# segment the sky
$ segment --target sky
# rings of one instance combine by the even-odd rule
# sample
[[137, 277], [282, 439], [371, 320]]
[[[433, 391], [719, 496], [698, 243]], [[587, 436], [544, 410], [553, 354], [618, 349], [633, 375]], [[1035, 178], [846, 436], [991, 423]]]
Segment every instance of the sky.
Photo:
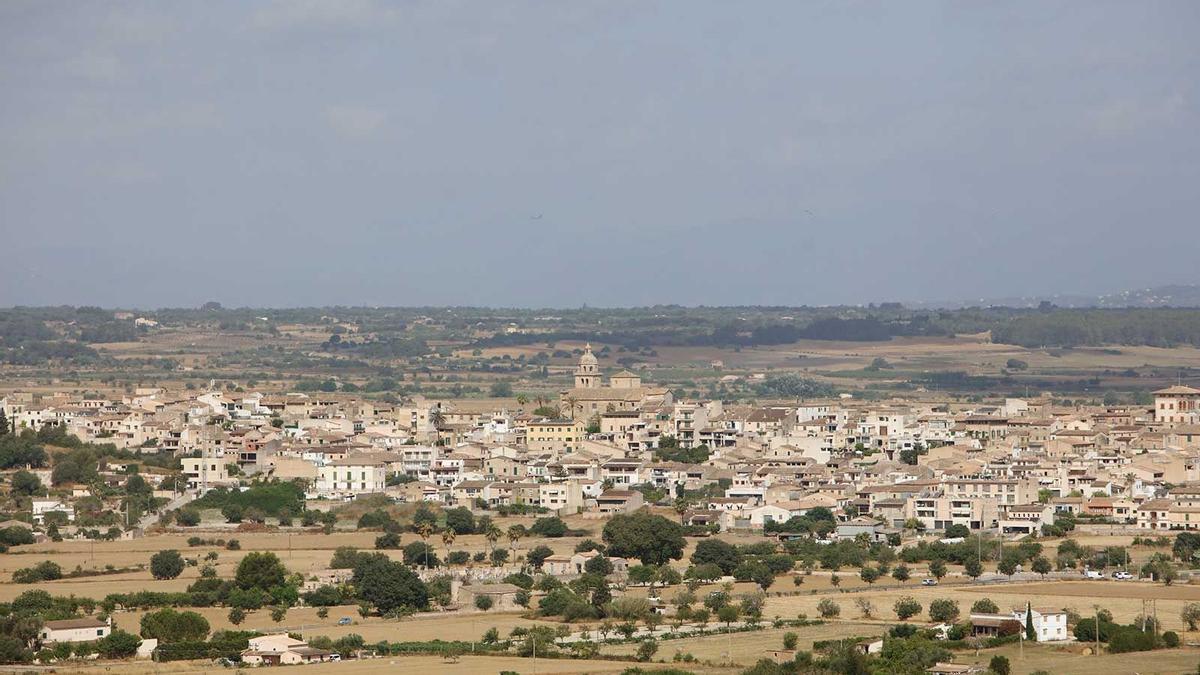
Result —
[[194, 306], [213, 299], [228, 306], [473, 305], [540, 307], [751, 304], [812, 305], [1113, 291], [1171, 283], [1200, 283], [1200, 2], [963, 2], [546, 0], [102, 2], [7, 0], [0, 4], [0, 306], [66, 304], [145, 308]]

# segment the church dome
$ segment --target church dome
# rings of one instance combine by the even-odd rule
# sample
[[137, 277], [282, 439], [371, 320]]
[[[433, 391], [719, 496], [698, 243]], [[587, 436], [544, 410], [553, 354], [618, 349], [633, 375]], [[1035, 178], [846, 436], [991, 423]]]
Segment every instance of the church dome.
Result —
[[598, 359], [593, 355], [590, 343], [585, 346], [584, 354], [580, 357], [580, 365], [598, 365]]

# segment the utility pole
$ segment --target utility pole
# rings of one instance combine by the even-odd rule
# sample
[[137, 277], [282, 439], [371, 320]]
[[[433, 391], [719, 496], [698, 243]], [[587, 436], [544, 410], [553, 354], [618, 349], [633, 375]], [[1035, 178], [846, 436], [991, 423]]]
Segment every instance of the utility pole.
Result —
[[1099, 644], [1099, 640], [1100, 626], [1098, 616], [1099, 604], [1094, 605], [1094, 638], [1095, 640], [1094, 655], [1098, 657], [1100, 653]]

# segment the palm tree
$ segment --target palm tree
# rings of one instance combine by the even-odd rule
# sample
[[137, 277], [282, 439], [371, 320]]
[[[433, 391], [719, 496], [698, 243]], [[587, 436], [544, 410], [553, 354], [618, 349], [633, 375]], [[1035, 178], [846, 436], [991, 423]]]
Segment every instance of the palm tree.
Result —
[[516, 557], [516, 549], [520, 539], [526, 534], [526, 530], [524, 526], [520, 524], [510, 526], [507, 530], [507, 536], [510, 542], [514, 560]]
[[528, 403], [529, 399], [526, 394], [517, 394], [516, 399], [518, 405], [523, 406]]
[[456, 534], [453, 529], [448, 528], [442, 532], [441, 536], [445, 549], [447, 564], [450, 556], [450, 547], [453, 543], [456, 537]]
[[440, 407], [440, 406], [431, 409], [429, 415], [429, 422], [435, 429], [440, 428], [445, 423], [445, 416]]
[[494, 524], [490, 524], [488, 528], [485, 532], [485, 538], [488, 540], [492, 553], [495, 549], [495, 543], [498, 541], [502, 534], [498, 527]]
[[571, 420], [574, 421], [575, 417], [575, 413], [578, 401], [578, 399], [572, 396], [565, 397], [565, 402], [568, 407]]
[[674, 503], [674, 509], [681, 519], [681, 524], [684, 524], [684, 517], [690, 506], [689, 502], [683, 498], [677, 498]]
[[429, 547], [427, 542], [429, 537], [433, 534], [433, 526], [428, 523], [422, 523], [418, 528], [418, 533], [422, 540], [425, 544], [424, 548], [425, 560], [425, 568], [428, 569], [429, 567], [428, 561]]

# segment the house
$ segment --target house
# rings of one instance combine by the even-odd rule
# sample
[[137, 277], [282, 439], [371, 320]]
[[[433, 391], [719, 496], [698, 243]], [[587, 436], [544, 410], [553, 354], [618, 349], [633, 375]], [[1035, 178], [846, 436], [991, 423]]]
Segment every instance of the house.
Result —
[[92, 617], [86, 617], [73, 619], [45, 621], [39, 634], [40, 641], [45, 644], [68, 642], [88, 642], [100, 639], [107, 636], [111, 633], [111, 620], [107, 619], [103, 621]]
[[866, 534], [871, 541], [886, 541], [886, 535], [884, 525], [869, 517], [861, 516], [840, 524], [836, 527], [836, 537], [841, 540], [853, 540], [862, 534]]
[[332, 461], [318, 469], [317, 489], [323, 496], [350, 496], [383, 492], [386, 486], [387, 463], [382, 459], [365, 455], [351, 455], [344, 458]]
[[[599, 552], [592, 550], [568, 555], [559, 554], [550, 556], [544, 561], [542, 570], [545, 574], [553, 576], [576, 575], [584, 573], [586, 564], [590, 559], [600, 556]], [[627, 572], [628, 562], [625, 558], [610, 557], [608, 562], [612, 563], [614, 572], [619, 574]]]
[[65, 514], [68, 522], [73, 522], [75, 518], [74, 510], [71, 506], [56, 499], [36, 499], [32, 501], [32, 515], [35, 522], [39, 524], [44, 523], [46, 514], [53, 513], [61, 513]]
[[1013, 617], [1019, 619], [1023, 627], [1027, 627], [1026, 620], [1031, 619], [1036, 638], [1038, 642], [1064, 641], [1069, 639], [1067, 627], [1067, 616], [1065, 611], [1051, 608], [1034, 608], [1027, 604], [1026, 608], [1013, 608]]
[[518, 611], [524, 609], [517, 602], [517, 595], [522, 591], [521, 587], [506, 583], [457, 585], [451, 590], [457, 591], [457, 597], [451, 597], [465, 607], [474, 607], [477, 597], [487, 597], [491, 599], [492, 603], [491, 609], [498, 611]]
[[291, 637], [285, 634], [277, 634], [251, 638], [247, 649], [241, 653], [242, 661], [248, 665], [295, 665], [335, 660], [335, 655], [330, 651], [309, 647], [306, 642]]
[[600, 514], [607, 515], [613, 515], [632, 512], [644, 505], [644, 498], [641, 492], [633, 490], [623, 490], [613, 489], [604, 492], [597, 497], [597, 507]]

